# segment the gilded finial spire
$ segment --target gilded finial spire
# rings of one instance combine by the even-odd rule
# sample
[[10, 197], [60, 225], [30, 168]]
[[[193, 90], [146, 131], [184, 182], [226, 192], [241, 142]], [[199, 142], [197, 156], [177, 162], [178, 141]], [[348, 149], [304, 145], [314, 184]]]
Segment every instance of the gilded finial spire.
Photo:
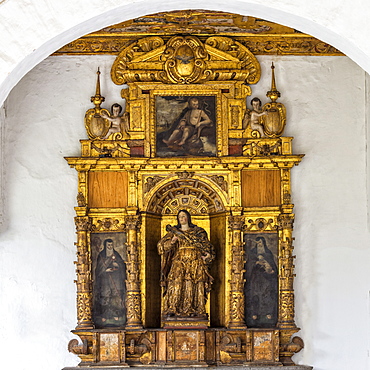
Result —
[[275, 75], [274, 71], [275, 67], [273, 63], [273, 61], [271, 67], [272, 71], [272, 75], [271, 90], [267, 92], [266, 96], [271, 99], [272, 102], [274, 102], [280, 97], [280, 93], [276, 88]]
[[95, 96], [91, 97], [91, 101], [95, 106], [96, 109], [100, 109], [100, 107], [101, 103], [105, 101], [105, 98], [100, 95], [100, 75], [101, 73], [99, 67], [98, 68], [97, 72], [97, 76], [96, 91]]

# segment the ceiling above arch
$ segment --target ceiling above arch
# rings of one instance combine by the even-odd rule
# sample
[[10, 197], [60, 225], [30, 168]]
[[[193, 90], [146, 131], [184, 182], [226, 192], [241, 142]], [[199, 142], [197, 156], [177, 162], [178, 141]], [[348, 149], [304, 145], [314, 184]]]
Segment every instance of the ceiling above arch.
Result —
[[58, 55], [64, 54], [75, 55], [108, 54], [117, 55], [120, 51], [137, 38], [155, 35], [159, 35], [164, 38], [179, 34], [195, 34], [200, 38], [212, 35], [232, 37], [244, 45], [255, 55], [314, 55], [318, 56], [343, 55], [340, 51], [332, 46], [309, 35], [300, 32], [294, 29], [261, 19], [253, 17], [217, 11], [195, 10], [182, 10], [155, 14], [144, 16], [104, 28], [99, 31], [84, 36], [66, 45], [53, 54]]

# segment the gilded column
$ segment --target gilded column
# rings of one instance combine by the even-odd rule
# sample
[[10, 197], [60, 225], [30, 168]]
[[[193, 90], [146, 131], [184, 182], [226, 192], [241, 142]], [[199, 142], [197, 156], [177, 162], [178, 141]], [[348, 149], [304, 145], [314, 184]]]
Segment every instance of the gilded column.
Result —
[[279, 308], [278, 327], [283, 329], [296, 328], [296, 325], [294, 321], [294, 295], [293, 282], [295, 277], [293, 259], [294, 261], [295, 256], [293, 256], [292, 233], [293, 228], [294, 214], [290, 213], [291, 214], [281, 214], [278, 221], [279, 239]]
[[245, 263], [244, 258], [244, 253], [242, 238], [242, 230], [244, 223], [244, 217], [239, 215], [240, 216], [230, 216], [229, 221], [229, 227], [232, 233], [231, 267], [231, 279], [229, 280], [230, 286], [230, 318], [228, 326], [230, 328], [239, 328], [241, 329], [246, 328], [245, 321], [245, 314], [244, 312], [245, 308], [244, 285], [245, 281], [244, 276], [245, 269], [244, 268]]
[[75, 261], [76, 266], [77, 280], [75, 280], [77, 287], [77, 317], [78, 323], [76, 329], [82, 329], [93, 328], [92, 315], [92, 287], [91, 264], [91, 260], [87, 238], [91, 223], [89, 217], [85, 216], [77, 216], [75, 219], [77, 238], [77, 261]]
[[137, 329], [142, 328], [141, 301], [140, 278], [140, 268], [138, 235], [141, 224], [140, 216], [134, 215], [129, 215], [125, 217], [125, 221], [127, 230], [127, 259], [126, 263], [127, 275], [126, 285], [127, 289], [127, 319], [126, 328]]

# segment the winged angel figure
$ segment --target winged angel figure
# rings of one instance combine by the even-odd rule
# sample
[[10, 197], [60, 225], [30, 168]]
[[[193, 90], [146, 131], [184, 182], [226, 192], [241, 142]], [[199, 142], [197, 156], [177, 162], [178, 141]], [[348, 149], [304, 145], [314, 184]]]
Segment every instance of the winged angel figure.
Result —
[[253, 110], [247, 109], [245, 115], [243, 119], [243, 129], [250, 128], [251, 132], [251, 136], [255, 138], [265, 137], [264, 128], [260, 118], [268, 113], [265, 111], [261, 111], [261, 106], [262, 104], [260, 98], [254, 97], [251, 102]]

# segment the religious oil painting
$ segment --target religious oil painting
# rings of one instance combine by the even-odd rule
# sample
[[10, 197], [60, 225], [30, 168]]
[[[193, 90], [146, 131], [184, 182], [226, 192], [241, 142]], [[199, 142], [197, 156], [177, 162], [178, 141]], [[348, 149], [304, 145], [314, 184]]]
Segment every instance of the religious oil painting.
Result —
[[93, 271], [93, 295], [94, 299], [93, 306], [93, 320], [96, 328], [121, 327], [125, 325], [126, 321], [126, 307], [125, 303], [126, 297], [126, 267], [125, 263], [126, 257], [126, 233], [119, 232], [111, 233], [91, 233], [90, 238], [91, 244]]
[[278, 238], [276, 233], [250, 233], [244, 235], [244, 241], [246, 261], [245, 276], [246, 281], [245, 286], [245, 314], [247, 326], [251, 328], [273, 328], [276, 326], [278, 314], [278, 273], [277, 252]]
[[216, 127], [215, 96], [183, 96], [156, 96], [156, 156], [161, 157], [194, 156], [216, 156]]

